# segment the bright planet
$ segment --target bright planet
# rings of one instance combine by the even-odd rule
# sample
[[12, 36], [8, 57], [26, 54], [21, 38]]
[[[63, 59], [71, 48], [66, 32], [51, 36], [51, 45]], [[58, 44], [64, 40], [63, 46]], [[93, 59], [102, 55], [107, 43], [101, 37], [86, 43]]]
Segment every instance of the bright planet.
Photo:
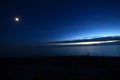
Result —
[[18, 22], [21, 20], [17, 17], [15, 17], [15, 21]]

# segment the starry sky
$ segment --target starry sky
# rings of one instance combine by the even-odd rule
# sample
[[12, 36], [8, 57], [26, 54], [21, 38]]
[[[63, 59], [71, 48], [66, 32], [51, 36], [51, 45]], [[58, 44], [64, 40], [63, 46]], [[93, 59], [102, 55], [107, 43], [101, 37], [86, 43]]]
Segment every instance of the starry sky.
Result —
[[[4, 0], [0, 2], [0, 31], [1, 43], [14, 43], [33, 42], [43, 42], [60, 41], [69, 40], [80, 39], [88, 37], [92, 37], [111, 36], [119, 36], [120, 34], [120, 1], [118, 0], [53, 0]], [[20, 18], [20, 22], [15, 22], [14, 17], [18, 17]]]

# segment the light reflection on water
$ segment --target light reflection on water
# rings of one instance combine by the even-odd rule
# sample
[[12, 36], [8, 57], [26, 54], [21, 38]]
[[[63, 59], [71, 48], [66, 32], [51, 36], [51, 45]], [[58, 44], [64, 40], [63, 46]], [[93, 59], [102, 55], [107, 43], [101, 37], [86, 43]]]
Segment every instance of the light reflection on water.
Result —
[[78, 55], [78, 56], [82, 55], [97, 56], [120, 56], [120, 45], [106, 45], [102, 46], [79, 46], [65, 47], [59, 47], [55, 49], [57, 55], [57, 53], [61, 54], [60, 53], [63, 55]]
[[5, 56], [10, 57], [12, 56], [17, 57], [24, 57], [22, 56], [29, 57], [33, 57], [38, 56], [36, 57], [43, 56], [84, 56], [82, 55], [87, 56], [119, 56], [120, 58], [120, 45], [103, 45], [99, 46], [57, 46], [41, 47], [37, 46], [39, 47], [22, 47], [4, 50], [3, 49], [0, 55], [0, 56], [7, 57]]

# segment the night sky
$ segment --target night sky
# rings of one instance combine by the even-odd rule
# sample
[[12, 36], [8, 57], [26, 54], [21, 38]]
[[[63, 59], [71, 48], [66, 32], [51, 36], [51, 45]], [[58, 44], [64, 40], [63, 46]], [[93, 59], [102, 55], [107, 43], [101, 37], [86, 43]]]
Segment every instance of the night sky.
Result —
[[[43, 42], [58, 41], [71, 40], [84, 38], [88, 37], [92, 37], [111, 36], [119, 36], [120, 34], [120, 1], [118, 0], [53, 0], [55, 1], [49, 0], [37, 0], [39, 1], [33, 0], [2, 0], [4, 1], [0, 1], [0, 34], [1, 40], [0, 38], [1, 43], [15, 43], [34, 42]], [[14, 19], [15, 17], [19, 17], [21, 21], [17, 22]]]

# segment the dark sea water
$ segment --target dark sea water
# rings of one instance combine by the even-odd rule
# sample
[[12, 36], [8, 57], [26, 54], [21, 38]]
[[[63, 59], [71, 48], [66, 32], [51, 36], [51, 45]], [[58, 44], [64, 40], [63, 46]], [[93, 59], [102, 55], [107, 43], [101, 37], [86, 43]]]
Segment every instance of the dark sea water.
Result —
[[[120, 64], [118, 60], [120, 60], [118, 58], [116, 63], [113, 58], [112, 62], [111, 60], [103, 59], [102, 60], [98, 58], [89, 58], [87, 57], [84, 59], [79, 58], [75, 57], [70, 58], [64, 57], [66, 58], [61, 57], [59, 58], [46, 58], [40, 59], [42, 58], [36, 59], [35, 60], [29, 59], [27, 61], [27, 58], [23, 59], [21, 58], [17, 59], [11, 58], [13, 59], [1, 59], [0, 70], [0, 80], [55, 80], [64, 80], [62, 79], [71, 80], [105, 80], [109, 79], [109, 78], [114, 80], [114, 77], [119, 78], [120, 66], [117, 66]], [[24, 46], [15, 47], [17, 46], [9, 47], [1, 47], [0, 54], [1, 57], [30, 57], [49, 56], [101, 56], [120, 57], [120, 45], [104, 45], [100, 46], [60, 46], [62, 47], [54, 46], [32, 46], [22, 47]]]
[[99, 46], [60, 46], [62, 47], [58, 46], [60, 47], [56, 46], [48, 46], [50, 47], [46, 46], [41, 47], [39, 46], [21, 47], [17, 47], [5, 48], [1, 49], [0, 56], [3, 57], [32, 57], [47, 56], [106, 56], [110, 57], [108, 56], [119, 57], [120, 55], [120, 45], [101, 45]]

